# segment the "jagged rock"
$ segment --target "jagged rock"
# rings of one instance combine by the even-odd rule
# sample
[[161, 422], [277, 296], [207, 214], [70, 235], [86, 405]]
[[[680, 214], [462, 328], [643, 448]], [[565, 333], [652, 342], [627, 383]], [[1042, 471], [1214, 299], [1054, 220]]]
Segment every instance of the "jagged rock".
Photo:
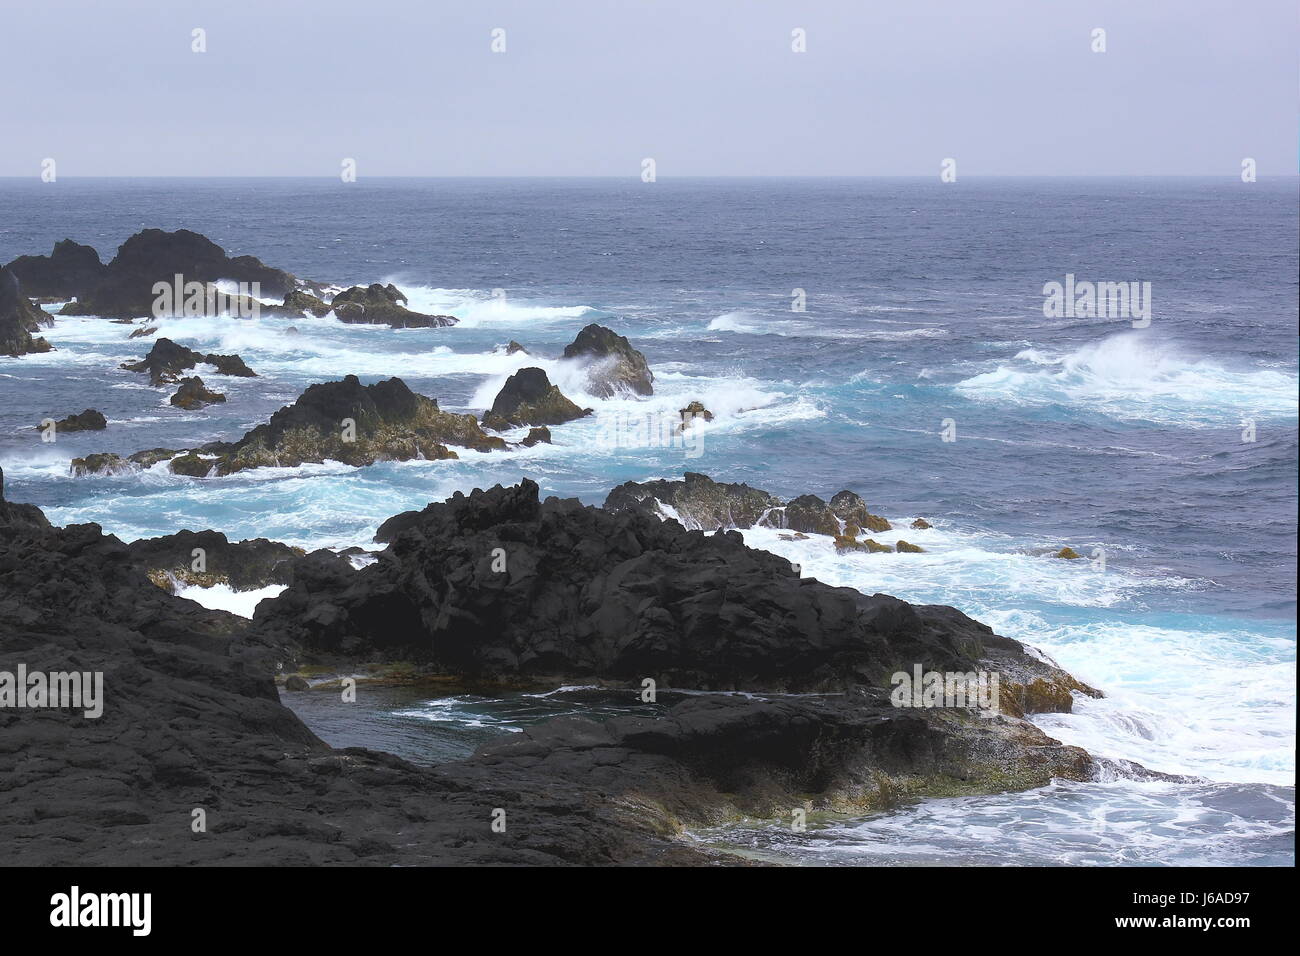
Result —
[[891, 524], [882, 517], [871, 514], [862, 498], [852, 491], [842, 490], [832, 497], [829, 504], [830, 511], [843, 521], [857, 524], [860, 528], [877, 533], [891, 530]]
[[212, 365], [217, 373], [239, 377], [256, 377], [256, 373], [251, 370], [239, 355], [202, 354], [178, 344], [167, 338], [161, 338], [156, 340], [146, 357], [140, 361], [123, 363], [121, 367], [127, 371], [148, 373], [152, 384], [156, 386], [177, 382], [183, 372], [200, 364]]
[[1052, 556], [1057, 558], [1069, 560], [1075, 560], [1080, 558], [1080, 555], [1071, 548], [1066, 546]]
[[506, 354], [509, 355], [519, 353], [529, 354], [526, 348], [516, 341], [514, 340], [510, 340], [505, 349]]
[[457, 324], [458, 320], [450, 316], [420, 314], [405, 308], [407, 297], [391, 284], [385, 286], [375, 283], [365, 288], [354, 286], [335, 295], [330, 307], [339, 320], [351, 324], [387, 324], [393, 328], [415, 328], [444, 327]]
[[528, 434], [520, 444], [526, 447], [531, 447], [539, 443], [552, 443], [551, 434], [548, 427], [531, 427]]
[[[836, 552], [840, 554], [845, 554], [854, 551], [860, 551], [867, 550], [867, 545], [862, 542], [857, 541], [855, 535], [843, 534], [845, 535], [836, 535], [833, 542]], [[785, 538], [788, 536], [781, 536]]]
[[13, 260], [7, 267], [16, 275], [29, 296], [60, 301], [65, 301], [94, 287], [104, 276], [106, 269], [94, 247], [80, 244], [70, 239], [65, 239], [56, 243], [50, 256], [23, 255]]
[[[236, 591], [255, 590], [273, 584], [288, 584], [292, 579], [292, 565], [306, 552], [282, 543], [261, 538], [230, 543], [223, 533], [209, 530], [197, 532], [184, 530], [164, 537], [137, 540], [127, 545], [130, 560], [157, 584], [172, 592], [177, 585], [194, 585], [202, 587], [224, 584]], [[194, 571], [194, 549], [202, 549], [204, 571]]]
[[109, 475], [124, 474], [139, 470], [139, 466], [113, 453], [97, 453], [83, 457], [73, 458], [70, 465], [70, 474], [75, 477], [80, 477], [95, 474]]
[[0, 355], [15, 357], [27, 354], [53, 351], [53, 347], [45, 338], [31, 335], [52, 321], [46, 312], [35, 305], [22, 293], [18, 277], [6, 267], [0, 267]]
[[887, 545], [877, 542], [873, 539], [864, 539], [863, 543], [868, 553], [892, 553], [894, 549]]
[[924, 553], [924, 549], [918, 546], [913, 545], [901, 539], [895, 543], [895, 550], [900, 553]]
[[794, 499], [785, 505], [783, 527], [792, 530], [834, 536], [839, 535], [841, 530], [839, 519], [824, 500], [814, 495], [804, 495]]
[[607, 398], [626, 391], [641, 395], [653, 394], [653, 376], [643, 354], [631, 346], [627, 338], [597, 324], [590, 324], [581, 331], [572, 343], [565, 348], [563, 358], [583, 362], [587, 367], [590, 393], [596, 396]]
[[107, 420], [102, 413], [94, 409], [85, 409], [83, 412], [71, 415], [55, 422], [55, 433], [93, 430], [104, 430], [107, 426]]
[[213, 283], [220, 279], [259, 284], [263, 296], [285, 295], [298, 286], [298, 280], [289, 273], [267, 266], [253, 256], [229, 257], [222, 248], [198, 233], [183, 229], [172, 232], [156, 229], [145, 229], [129, 238], [120, 246], [114, 260], [83, 284], [70, 283], [62, 287], [63, 291], [75, 294], [78, 299], [61, 310], [62, 315], [98, 315], [110, 318], [152, 316], [156, 295], [153, 290], [155, 283], [164, 282], [172, 285], [178, 273], [184, 282]]
[[499, 430], [525, 425], [557, 425], [591, 414], [591, 409], [584, 410], [564, 396], [557, 386], [551, 384], [544, 370], [531, 367], [522, 369], [510, 376], [497, 395], [491, 409], [483, 416], [483, 423], [487, 427]]
[[198, 409], [210, 404], [227, 402], [225, 395], [208, 390], [200, 377], [195, 376], [181, 379], [180, 386], [177, 391], [170, 399], [171, 405], [190, 410]]
[[[719, 690], [830, 691], [853, 685], [889, 687], [889, 675], [921, 661], [934, 670], [968, 672], [994, 656], [1015, 685], [1037, 678], [1066, 681], [1067, 675], [952, 608], [923, 607], [804, 579], [781, 557], [745, 547], [739, 534], [690, 532], [638, 510], [616, 513], [553, 498], [540, 503], [535, 483], [525, 481], [518, 486], [462, 495], [386, 521], [375, 538], [390, 542], [377, 562], [357, 572], [331, 564], [295, 567], [294, 582], [276, 601], [260, 603], [253, 621], [258, 639], [286, 649], [301, 648], [301, 659], [334, 661], [384, 658], [423, 661], [436, 671], [487, 681], [531, 679], [638, 681], [652, 675], [661, 686]], [[505, 550], [505, 571], [494, 568], [498, 548]]]
[[363, 387], [356, 376], [349, 375], [341, 381], [310, 385], [293, 405], [283, 407], [264, 424], [258, 426], [233, 443], [213, 442], [171, 462], [172, 472], [198, 477], [229, 474], [244, 469], [267, 466], [288, 467], [330, 459], [357, 466], [368, 465], [381, 460], [446, 459], [459, 457], [446, 445], [456, 445], [481, 451], [506, 450], [507, 442], [482, 431], [473, 415], [441, 412], [436, 401], [414, 393], [397, 377]]
[[913, 521], [910, 526], [912, 529], [923, 530], [932, 528], [932, 525], [924, 518], [919, 517]]
[[155, 335], [158, 330], [158, 326], [146, 326], [134, 330], [129, 334], [128, 338], [133, 339], [149, 337]]
[[170, 459], [178, 454], [178, 450], [162, 448], [156, 448], [135, 453], [129, 456], [129, 461], [147, 469], [158, 462]]
[[771, 510], [782, 506], [780, 500], [764, 491], [741, 484], [717, 483], [704, 474], [686, 472], [683, 481], [659, 480], [641, 483], [627, 482], [610, 491], [603, 508], [610, 511], [648, 510], [662, 517], [674, 517], [686, 528], [714, 531], [720, 528], [749, 528], [761, 523]]

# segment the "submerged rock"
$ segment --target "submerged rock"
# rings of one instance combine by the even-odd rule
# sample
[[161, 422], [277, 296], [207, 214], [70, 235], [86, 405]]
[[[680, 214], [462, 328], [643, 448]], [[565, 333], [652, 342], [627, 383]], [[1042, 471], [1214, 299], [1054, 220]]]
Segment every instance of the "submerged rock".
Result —
[[1071, 548], [1066, 546], [1052, 556], [1054, 557], [1067, 560], [1078, 560], [1081, 556]]
[[531, 447], [539, 443], [552, 443], [550, 429], [543, 426], [530, 428], [528, 435], [519, 443], [526, 447]]
[[506, 355], [509, 355], [519, 353], [530, 354], [524, 346], [514, 340], [510, 340], [505, 348]]
[[94, 409], [85, 409], [83, 412], [71, 415], [61, 420], [55, 422], [55, 433], [107, 429], [107, 420], [102, 413]]
[[208, 390], [200, 377], [195, 376], [181, 379], [177, 392], [171, 396], [170, 401], [171, 405], [190, 410], [195, 410], [211, 404], [227, 402], [225, 395]]
[[324, 318], [331, 310], [331, 306], [316, 295], [301, 289], [296, 289], [286, 294], [282, 305], [267, 308], [263, 307], [263, 312], [275, 316], [295, 318], [300, 317], [305, 314], [310, 314], [317, 318]]
[[158, 330], [158, 326], [146, 326], [134, 330], [129, 334], [128, 338], [133, 339], [149, 337], [155, 335]]
[[458, 320], [450, 316], [420, 314], [406, 308], [407, 297], [390, 283], [386, 286], [375, 283], [366, 287], [354, 286], [335, 295], [330, 307], [338, 320], [351, 324], [386, 324], [393, 328], [415, 328], [444, 327], [457, 324]]
[[52, 322], [48, 314], [34, 304], [22, 293], [17, 276], [7, 268], [0, 266], [0, 355], [15, 357], [27, 354], [51, 352], [54, 348], [45, 338], [31, 334]]
[[909, 543], [901, 539], [896, 542], [895, 547], [896, 551], [900, 553], [925, 553], [923, 548]]
[[202, 354], [178, 344], [167, 338], [161, 338], [156, 340], [145, 358], [137, 362], [122, 363], [123, 370], [149, 374], [151, 383], [156, 386], [177, 382], [183, 372], [200, 364], [210, 364], [217, 373], [238, 377], [256, 377], [256, 373], [251, 370], [239, 355]]
[[929, 529], [933, 527], [927, 520], [921, 517], [919, 517], [909, 524], [912, 529], [920, 530]]
[[597, 397], [608, 398], [625, 391], [640, 395], [651, 395], [653, 391], [653, 376], [643, 354], [631, 346], [627, 338], [599, 325], [590, 324], [581, 331], [572, 343], [565, 348], [563, 358], [582, 362], [586, 365], [589, 382], [588, 390]]
[[483, 417], [483, 426], [499, 430], [525, 425], [537, 426], [562, 424], [591, 414], [591, 409], [584, 410], [563, 395], [558, 387], [551, 384], [544, 370], [531, 367], [522, 369], [510, 376], [497, 395], [491, 408]]

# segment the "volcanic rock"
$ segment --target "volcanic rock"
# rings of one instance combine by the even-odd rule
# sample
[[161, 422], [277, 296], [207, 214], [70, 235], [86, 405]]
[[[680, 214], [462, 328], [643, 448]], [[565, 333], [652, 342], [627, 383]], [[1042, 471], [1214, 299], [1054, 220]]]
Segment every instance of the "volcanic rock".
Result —
[[[610, 511], [646, 510], [664, 517], [674, 517], [686, 528], [713, 531], [723, 528], [749, 528], [762, 522], [770, 511], [781, 506], [780, 500], [764, 491], [741, 484], [717, 483], [704, 474], [686, 472], [683, 481], [658, 480], [647, 482], [627, 482], [610, 491], [603, 508]], [[662, 507], [671, 508], [671, 514]]]
[[31, 334], [52, 321], [48, 314], [34, 304], [21, 292], [18, 277], [6, 267], [0, 267], [0, 355], [15, 357], [26, 354], [50, 352], [53, 348], [47, 340]]
[[54, 426], [56, 433], [92, 430], [104, 430], [107, 426], [107, 420], [102, 413], [94, 409], [87, 409], [80, 413], [74, 414], [56, 422]]
[[27, 295], [34, 297], [65, 301], [88, 291], [104, 278], [106, 268], [95, 249], [67, 238], [56, 243], [50, 256], [23, 255], [13, 260], [7, 267], [18, 277]]
[[170, 399], [170, 404], [189, 410], [198, 409], [210, 404], [227, 402], [225, 395], [208, 390], [200, 377], [194, 376], [181, 379], [180, 386], [177, 391]]
[[239, 377], [256, 377], [256, 373], [251, 370], [239, 355], [202, 354], [178, 344], [167, 338], [161, 338], [156, 340], [145, 358], [137, 362], [123, 363], [121, 367], [127, 371], [148, 373], [152, 384], [156, 386], [176, 382], [180, 379], [181, 373], [199, 364], [211, 364], [217, 373]]
[[558, 387], [551, 384], [544, 370], [532, 367], [522, 369], [510, 376], [497, 395], [491, 409], [483, 416], [483, 425], [498, 430], [525, 425], [557, 425], [589, 415], [592, 411], [582, 409], [563, 395]]
[[573, 343], [565, 347], [563, 358], [582, 362], [587, 368], [589, 383], [588, 390], [597, 397], [607, 398], [623, 392], [630, 392], [639, 395], [653, 394], [653, 376], [643, 354], [631, 346], [627, 338], [597, 324], [590, 324], [579, 332]]
[[444, 327], [457, 324], [458, 320], [451, 316], [429, 315], [413, 312], [406, 308], [407, 297], [391, 284], [384, 286], [376, 283], [364, 288], [354, 286], [335, 295], [331, 303], [331, 308], [338, 320], [351, 324], [387, 324], [393, 328], [415, 328]]

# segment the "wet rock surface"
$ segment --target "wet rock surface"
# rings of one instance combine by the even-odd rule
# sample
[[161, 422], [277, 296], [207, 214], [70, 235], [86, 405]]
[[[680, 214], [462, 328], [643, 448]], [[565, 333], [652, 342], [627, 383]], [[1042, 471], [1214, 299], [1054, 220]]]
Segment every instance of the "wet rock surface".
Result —
[[591, 324], [580, 331], [574, 341], [564, 349], [563, 358], [580, 362], [586, 365], [589, 383], [588, 390], [597, 397], [608, 398], [624, 392], [640, 395], [653, 394], [653, 375], [643, 354], [631, 346], [628, 339], [603, 326]]
[[47, 340], [33, 334], [52, 321], [48, 314], [31, 302], [24, 292], [17, 276], [9, 268], [0, 267], [0, 356], [16, 357], [27, 354], [48, 352], [54, 349]]
[[499, 430], [526, 425], [533, 426], [557, 425], [589, 415], [591, 410], [582, 408], [563, 395], [558, 387], [551, 384], [544, 370], [530, 367], [521, 370], [511, 375], [498, 393], [491, 408], [483, 417], [483, 426]]
[[376, 283], [366, 287], [354, 286], [335, 295], [329, 307], [340, 321], [351, 324], [386, 324], [393, 328], [419, 328], [444, 327], [457, 324], [458, 320], [450, 316], [421, 314], [410, 310], [406, 307], [407, 297], [391, 283], [385, 286]]

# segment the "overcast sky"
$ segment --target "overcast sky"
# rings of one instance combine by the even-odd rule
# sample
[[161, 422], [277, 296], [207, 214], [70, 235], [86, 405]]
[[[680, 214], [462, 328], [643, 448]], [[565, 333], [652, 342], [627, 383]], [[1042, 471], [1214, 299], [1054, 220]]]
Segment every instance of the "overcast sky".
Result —
[[[1300, 4], [1291, 0], [542, 0], [10, 0], [3, 9], [5, 117], [0, 127], [0, 176], [38, 176], [43, 158], [55, 158], [59, 175], [338, 175], [343, 157], [355, 157], [359, 175], [639, 175], [643, 157], [654, 157], [659, 175], [936, 175], [943, 158], [955, 157], [960, 175], [1237, 174], [1244, 156], [1257, 159], [1260, 176], [1296, 174]], [[190, 52], [195, 27], [206, 29], [207, 53]], [[791, 52], [793, 29], [806, 30], [807, 53]], [[1107, 52], [1093, 53], [1092, 30], [1105, 28]], [[505, 53], [491, 52], [493, 28], [505, 29]]]

